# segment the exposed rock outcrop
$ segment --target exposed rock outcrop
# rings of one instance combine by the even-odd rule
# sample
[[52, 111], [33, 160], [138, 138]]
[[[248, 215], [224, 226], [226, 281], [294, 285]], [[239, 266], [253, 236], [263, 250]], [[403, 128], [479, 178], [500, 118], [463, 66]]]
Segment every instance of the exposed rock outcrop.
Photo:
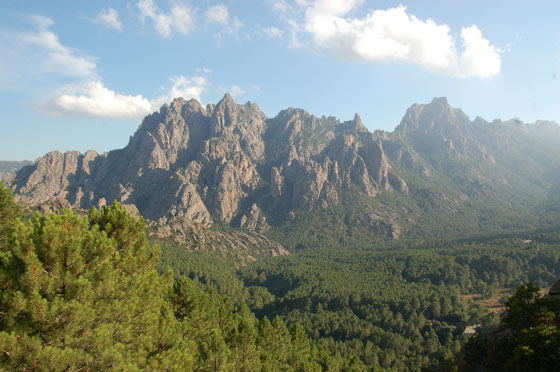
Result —
[[249, 210], [241, 217], [240, 223], [240, 227], [241, 227], [250, 231], [254, 231], [258, 233], [264, 233], [270, 229], [265, 216], [257, 204], [253, 204]]
[[2, 182], [6, 187], [10, 187], [11, 184], [15, 178], [15, 173], [0, 173], [0, 182]]
[[271, 184], [271, 193], [276, 203], [284, 197], [283, 203], [289, 203], [293, 206], [304, 206], [312, 208], [318, 205], [324, 207], [337, 204], [338, 200], [337, 188], [349, 189], [356, 186], [365, 194], [369, 196], [375, 196], [378, 192], [386, 190], [391, 191], [395, 189], [402, 192], [408, 192], [407, 184], [402, 178], [392, 173], [381, 141], [374, 139], [368, 132], [358, 132], [350, 134], [340, 134], [320, 153], [311, 158], [302, 158], [293, 155], [294, 151], [290, 150], [281, 172], [277, 168], [272, 169]]
[[98, 155], [95, 151], [89, 151], [83, 154], [73, 150], [63, 154], [58, 151], [53, 151], [40, 158], [32, 165], [27, 166], [18, 171], [13, 182], [12, 188], [15, 194], [15, 200], [24, 204], [33, 205], [38, 205], [61, 198], [65, 199], [72, 205], [79, 206], [81, 200], [84, 195], [82, 188], [85, 186], [85, 182], [91, 174], [94, 162]]
[[[73, 207], [87, 209], [93, 206], [101, 207], [116, 200], [145, 217], [154, 220], [183, 217], [195, 224], [208, 227], [215, 221], [230, 223], [236, 218], [245, 229], [263, 232], [267, 229], [266, 213], [275, 213], [275, 209], [322, 208], [339, 203], [338, 189], [356, 186], [365, 194], [372, 196], [383, 190], [407, 191], [406, 182], [399, 176], [392, 174], [381, 140], [375, 139], [367, 130], [357, 114], [352, 121], [341, 123], [333, 117], [318, 118], [300, 109], [284, 110], [275, 118], [269, 120], [254, 103], [236, 104], [228, 93], [218, 104], [204, 107], [197, 101], [179, 98], [146, 117], [125, 148], [100, 155], [92, 151], [83, 154], [73, 151], [63, 154], [57, 151], [51, 152], [18, 172], [10, 184], [18, 201], [31, 206], [65, 200]], [[262, 210], [254, 203], [257, 194], [261, 199], [267, 195], [273, 203]], [[270, 166], [258, 169], [263, 163]]]

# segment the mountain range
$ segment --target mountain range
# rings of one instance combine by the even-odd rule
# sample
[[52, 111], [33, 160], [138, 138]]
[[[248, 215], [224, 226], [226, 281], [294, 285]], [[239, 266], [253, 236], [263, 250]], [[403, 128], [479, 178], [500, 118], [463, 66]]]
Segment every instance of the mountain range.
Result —
[[[44, 211], [65, 207], [84, 209], [105, 206], [117, 200], [130, 211], [149, 220], [153, 236], [173, 239], [192, 248], [207, 249], [214, 243], [222, 244], [229, 239], [231, 247], [247, 246], [233, 255], [246, 258], [261, 254], [270, 255], [284, 254], [302, 244], [286, 238], [322, 222], [324, 235], [344, 240], [359, 236], [365, 239], [391, 239], [416, 236], [437, 237], [452, 233], [460, 235], [526, 229], [554, 224], [560, 214], [560, 125], [543, 120], [529, 125], [516, 120], [489, 122], [479, 117], [472, 120], [460, 109], [451, 107], [445, 98], [435, 98], [428, 104], [414, 104], [406, 112], [401, 122], [393, 132], [381, 131], [369, 132], [357, 114], [352, 120], [343, 122], [333, 117], [316, 117], [301, 109], [289, 108], [268, 119], [255, 103], [237, 104], [227, 93], [219, 103], [203, 106], [196, 100], [174, 99], [172, 103], [145, 117], [126, 147], [103, 154], [53, 151], [14, 172], [1, 174], [2, 181], [10, 187], [21, 204], [40, 207]], [[309, 237], [308, 230], [299, 238]]]

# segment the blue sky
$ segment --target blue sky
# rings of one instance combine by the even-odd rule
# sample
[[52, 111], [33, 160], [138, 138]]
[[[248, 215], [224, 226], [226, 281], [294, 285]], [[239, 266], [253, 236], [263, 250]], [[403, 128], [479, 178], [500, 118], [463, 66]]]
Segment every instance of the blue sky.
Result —
[[176, 96], [199, 99], [203, 104], [216, 103], [229, 91], [239, 103], [254, 101], [270, 118], [287, 107], [300, 107], [316, 115], [334, 116], [347, 121], [357, 112], [371, 131], [378, 129], [393, 130], [411, 104], [428, 102], [435, 96], [446, 96], [452, 106], [460, 107], [472, 118], [478, 115], [488, 120], [518, 118], [526, 123], [540, 119], [560, 121], [560, 3], [556, 0], [534, 2], [520, 1], [468, 1], [252, 0], [210, 1], [164, 0], [96, 1], [23, 1], [5, 0], [0, 3], [0, 107], [0, 160], [34, 159], [52, 150], [107, 151], [125, 146], [145, 115]]

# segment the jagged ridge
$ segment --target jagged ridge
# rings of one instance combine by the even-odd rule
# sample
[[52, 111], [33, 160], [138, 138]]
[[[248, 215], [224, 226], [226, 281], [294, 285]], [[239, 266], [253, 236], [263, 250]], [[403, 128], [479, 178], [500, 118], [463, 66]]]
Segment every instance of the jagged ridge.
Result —
[[[541, 122], [531, 125], [513, 121], [490, 123], [478, 117], [472, 122], [461, 110], [450, 107], [445, 98], [435, 98], [429, 105], [411, 105], [394, 133], [379, 131], [370, 134], [357, 114], [351, 121], [342, 122], [332, 117], [316, 117], [303, 110], [288, 108], [269, 120], [254, 103], [238, 104], [227, 93], [219, 103], [203, 107], [198, 101], [179, 98], [145, 118], [125, 148], [100, 155], [94, 152], [52, 152], [7, 178], [19, 202], [30, 205], [54, 203], [80, 208], [104, 205], [116, 200], [145, 217], [165, 224], [177, 218], [205, 228], [216, 222], [230, 224], [260, 233], [267, 232], [271, 221], [279, 225], [296, 210], [324, 209], [340, 203], [340, 192], [356, 192], [374, 198], [381, 192], [397, 192], [421, 205], [427, 203], [448, 213], [456, 213], [466, 200], [487, 197], [501, 187], [508, 186], [511, 192], [545, 194], [560, 187], [557, 169], [560, 157], [560, 127], [555, 123]], [[399, 218], [412, 225], [419, 219], [408, 218], [406, 209], [386, 215], [374, 210], [364, 210], [365, 215], [376, 215], [375, 223], [387, 219], [392, 231], [402, 232], [401, 226], [393, 226]], [[413, 177], [422, 177], [422, 186]]]
[[[12, 185], [18, 201], [26, 204], [41, 204], [58, 198], [67, 200], [72, 207], [87, 208], [102, 205], [115, 200], [128, 205], [135, 205], [142, 216], [155, 220], [162, 218], [186, 217], [195, 223], [208, 226], [214, 221], [229, 223], [236, 218], [245, 221], [243, 224], [255, 229], [266, 229], [266, 218], [259, 218], [259, 224], [245, 224], [252, 211], [264, 209], [261, 203], [272, 199], [272, 207], [266, 205], [267, 212], [281, 204], [285, 208], [323, 208], [338, 203], [337, 188], [358, 187], [361, 192], [374, 197], [381, 190], [407, 191], [406, 182], [391, 171], [380, 140], [377, 140], [365, 128], [357, 115], [352, 122], [341, 123], [333, 118], [317, 118], [302, 110], [290, 109], [283, 111], [276, 118], [268, 120], [256, 104], [237, 105], [228, 94], [217, 104], [203, 108], [197, 100], [174, 99], [171, 105], [164, 105], [160, 111], [147, 116], [125, 148], [100, 155], [91, 150], [84, 154], [69, 152], [64, 155], [54, 150], [19, 172]], [[285, 147], [279, 150], [275, 161], [265, 158], [279, 140]]]

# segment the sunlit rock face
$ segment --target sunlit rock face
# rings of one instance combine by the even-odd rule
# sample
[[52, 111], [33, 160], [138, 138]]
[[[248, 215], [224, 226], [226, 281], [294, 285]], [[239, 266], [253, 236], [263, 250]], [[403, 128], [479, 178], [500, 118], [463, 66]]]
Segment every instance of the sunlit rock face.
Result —
[[22, 169], [9, 180], [17, 200], [28, 205], [37, 205], [63, 199], [77, 209], [108, 204], [115, 200], [126, 205], [134, 205], [142, 216], [152, 219], [182, 217], [197, 224], [208, 226], [216, 221], [229, 223], [238, 218], [241, 227], [253, 230], [267, 230], [266, 213], [274, 213], [274, 208], [324, 208], [339, 202], [337, 189], [355, 185], [365, 194], [375, 196], [381, 189], [407, 192], [406, 181], [392, 173], [381, 141], [368, 132], [358, 115], [352, 121], [341, 123], [333, 118], [318, 118], [300, 109], [283, 110], [276, 118], [268, 119], [253, 102], [239, 106], [228, 93], [219, 103], [204, 107], [196, 100], [177, 99], [145, 118], [125, 148], [100, 155], [92, 151], [82, 154], [71, 151], [64, 154], [54, 151], [37, 160], [34, 164]]
[[[203, 106], [196, 100], [176, 99], [145, 118], [125, 148], [103, 154], [53, 151], [11, 174], [2, 174], [2, 181], [10, 186], [19, 202], [29, 205], [67, 206], [86, 209], [117, 201], [152, 221], [177, 218], [199, 226], [208, 227], [217, 222], [259, 233], [293, 218], [297, 211], [316, 211], [339, 205], [345, 192], [377, 199], [381, 193], [402, 195], [432, 209], [455, 213], [466, 200], [484, 198], [502, 187], [509, 187], [511, 192], [523, 192], [527, 186], [543, 194], [560, 190], [558, 166], [560, 155], [560, 128], [555, 122], [524, 124], [516, 120], [488, 122], [478, 117], [473, 121], [459, 109], [450, 107], [445, 98], [436, 98], [427, 105], [414, 104], [407, 111], [394, 132], [377, 131], [370, 134], [358, 114], [351, 120], [342, 122], [333, 117], [316, 117], [301, 109], [289, 108], [268, 119], [255, 103], [237, 104], [229, 94], [219, 102]], [[360, 219], [374, 228], [390, 231], [389, 236], [399, 235], [404, 227], [396, 225], [397, 220], [418, 220], [387, 204], [385, 212], [370, 210], [364, 212]]]

